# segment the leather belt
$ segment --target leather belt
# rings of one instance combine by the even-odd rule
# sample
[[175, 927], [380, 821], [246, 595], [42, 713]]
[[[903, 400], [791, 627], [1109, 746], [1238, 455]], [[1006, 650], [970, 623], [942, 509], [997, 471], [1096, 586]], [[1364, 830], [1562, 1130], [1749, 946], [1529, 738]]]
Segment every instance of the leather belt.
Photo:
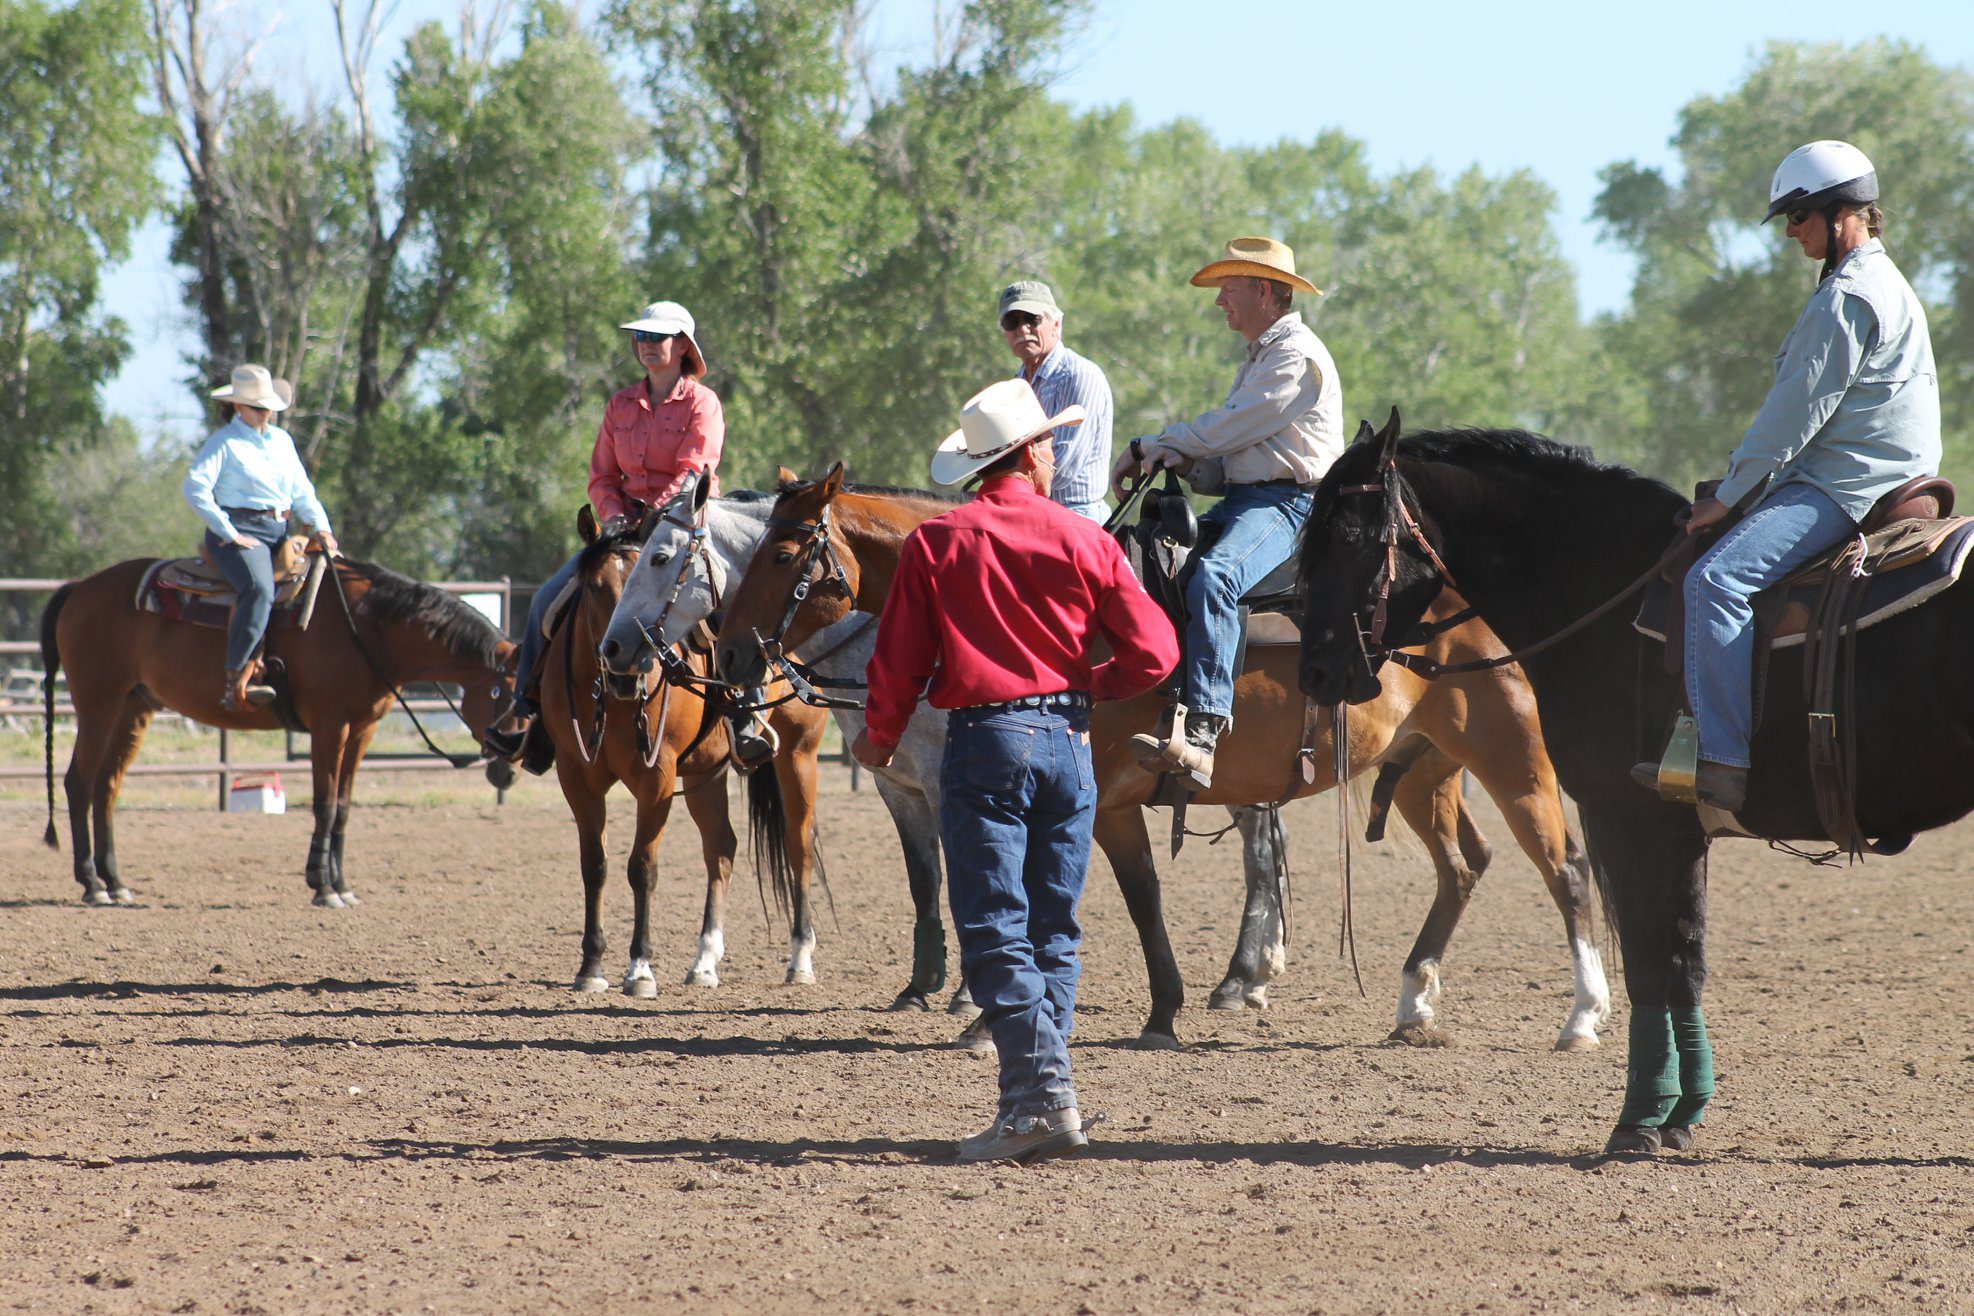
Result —
[[987, 713], [1060, 709], [1087, 709], [1092, 705], [1089, 693], [1078, 691], [1065, 691], [1056, 693], [1035, 695], [997, 703], [968, 706], [956, 711], [968, 713]]
[[269, 518], [286, 518], [289, 509], [224, 507], [222, 509], [229, 517]]
[[[1288, 486], [1302, 488], [1314, 488], [1314, 483], [1307, 484], [1290, 476], [1262, 481], [1245, 482], [1246, 487], [1273, 487]], [[1230, 483], [1230, 487], [1240, 487], [1238, 486]]]

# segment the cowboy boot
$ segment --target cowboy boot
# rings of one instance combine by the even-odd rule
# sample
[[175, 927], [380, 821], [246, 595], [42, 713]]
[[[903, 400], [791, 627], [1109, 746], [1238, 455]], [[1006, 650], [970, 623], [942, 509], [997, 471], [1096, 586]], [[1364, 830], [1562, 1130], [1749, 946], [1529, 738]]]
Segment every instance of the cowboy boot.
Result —
[[[778, 735], [760, 714], [755, 713], [729, 719], [730, 751], [735, 768], [745, 776], [773, 759], [779, 748]], [[756, 698], [763, 692], [758, 689], [749, 692], [749, 696]]]
[[1184, 772], [1198, 790], [1210, 789], [1217, 743], [1227, 724], [1227, 719], [1216, 715], [1189, 712], [1175, 703], [1163, 737], [1144, 734], [1132, 735], [1130, 742], [1142, 768], [1154, 772]]
[[266, 706], [275, 700], [277, 694], [271, 686], [251, 682], [258, 666], [250, 661], [246, 666], [228, 672], [220, 706], [228, 711], [241, 712], [253, 707]]

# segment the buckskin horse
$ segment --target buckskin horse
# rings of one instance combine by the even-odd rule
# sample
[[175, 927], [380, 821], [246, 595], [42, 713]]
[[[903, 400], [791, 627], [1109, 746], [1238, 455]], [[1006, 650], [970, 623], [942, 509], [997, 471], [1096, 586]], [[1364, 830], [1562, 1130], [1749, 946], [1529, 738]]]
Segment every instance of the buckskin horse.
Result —
[[[607, 990], [601, 964], [607, 945], [601, 927], [601, 899], [606, 873], [607, 792], [622, 781], [636, 803], [635, 831], [627, 871], [634, 902], [633, 930], [623, 991], [638, 998], [657, 995], [648, 918], [659, 842], [675, 796], [682, 796], [701, 836], [708, 883], [697, 952], [683, 979], [687, 986], [716, 986], [723, 955], [726, 894], [736, 848], [725, 785], [729, 738], [721, 718], [705, 699], [671, 679], [612, 678], [601, 666], [597, 650], [647, 534], [666, 516], [694, 516], [708, 489], [700, 481], [628, 530], [604, 534], [586, 505], [577, 520], [585, 546], [579, 560], [575, 595], [550, 639], [540, 674], [540, 717], [554, 748], [556, 774], [577, 826], [586, 924], [574, 991]], [[790, 917], [792, 942], [786, 981], [812, 984], [815, 941], [808, 886], [819, 864], [814, 846], [813, 823], [817, 766], [825, 714], [799, 705], [775, 710], [770, 721], [781, 743], [774, 764], [751, 772], [747, 782], [757, 861], [765, 861], [777, 905]], [[678, 658], [684, 672], [704, 677], [708, 660], [703, 653]]]
[[[1561, 781], [1578, 804], [1587, 840], [1621, 945], [1631, 1010], [1626, 1096], [1606, 1150], [1637, 1153], [1688, 1149], [1713, 1092], [1713, 1057], [1703, 1018], [1708, 842], [1694, 807], [1666, 802], [1633, 782], [1628, 771], [1639, 758], [1654, 758], [1682, 695], [1656, 649], [1633, 630], [1631, 607], [1605, 608], [1653, 571], [1688, 500], [1667, 485], [1532, 434], [1503, 430], [1453, 430], [1400, 436], [1396, 413], [1380, 435], [1365, 429], [1323, 480], [1299, 567], [1308, 592], [1301, 675], [1304, 690], [1325, 704], [1376, 698], [1381, 670], [1445, 586], [1456, 587], [1521, 660], [1540, 703], [1543, 731]], [[1857, 819], [1867, 835], [1900, 838], [1950, 823], [1974, 809], [1974, 670], [1965, 659], [1974, 638], [1974, 591], [1950, 588], [1925, 605], [1884, 621], [1856, 637]], [[1801, 662], [1776, 662], [1769, 673], [1764, 716], [1752, 745], [1751, 791], [1738, 819], [1759, 836], [1781, 840], [1827, 840], [1810, 788]]]
[[[344, 871], [344, 848], [356, 773], [377, 728], [404, 684], [423, 681], [455, 682], [465, 689], [460, 713], [476, 739], [483, 733], [512, 678], [515, 650], [488, 619], [455, 596], [372, 564], [339, 559], [321, 597], [307, 630], [295, 628], [281, 609], [270, 624], [265, 650], [284, 664], [294, 718], [310, 734], [314, 827], [305, 872], [315, 905], [338, 907], [359, 903]], [[224, 665], [225, 630], [160, 615], [137, 606], [137, 591], [157, 559], [132, 559], [60, 587], [42, 613], [40, 641], [44, 672], [44, 734], [49, 816], [45, 842], [56, 848], [53, 759], [54, 675], [65, 668], [76, 717], [76, 740], [65, 778], [76, 880], [88, 904], [132, 903], [135, 898], [121, 874], [114, 839], [114, 814], [122, 783], [155, 714], [165, 708], [214, 726], [234, 730], [281, 730], [284, 722], [275, 707], [223, 710], [217, 697]]]
[[[1487, 859], [1487, 846], [1459, 801], [1459, 768], [1466, 765], [1493, 796], [1561, 909], [1575, 964], [1575, 998], [1557, 1048], [1589, 1048], [1609, 1005], [1602, 967], [1589, 935], [1590, 885], [1583, 854], [1570, 836], [1526, 688], [1510, 668], [1457, 688], [1438, 689], [1406, 672], [1395, 672], [1372, 710], [1349, 721], [1349, 765], [1352, 776], [1396, 754], [1422, 755], [1398, 783], [1397, 807], [1434, 856], [1439, 892], [1407, 963], [1397, 1038], [1426, 1041], [1404, 1018], [1436, 992], [1439, 961]], [[767, 664], [760, 637], [791, 647], [852, 610], [881, 613], [903, 540], [920, 522], [952, 506], [933, 496], [868, 491], [844, 484], [840, 463], [821, 480], [785, 486], [746, 575], [726, 602], [716, 655], [721, 674], [738, 685], [760, 679]], [[1183, 1003], [1183, 988], [1164, 924], [1152, 847], [1142, 812], [1157, 786], [1127, 746], [1130, 734], [1152, 728], [1164, 709], [1156, 694], [1096, 706], [1092, 716], [1092, 744], [1099, 794], [1094, 838], [1110, 860], [1145, 953], [1153, 1002], [1140, 1041], [1156, 1047], [1177, 1046], [1174, 1018]], [[1243, 805], [1313, 794], [1333, 786], [1331, 749], [1319, 746], [1312, 782], [1296, 770], [1304, 727], [1303, 702], [1294, 685], [1293, 647], [1253, 648], [1237, 687], [1236, 721], [1217, 758], [1214, 787], [1193, 797], [1195, 803]], [[1466, 622], [1432, 641], [1429, 653], [1485, 655], [1500, 651], [1486, 629]]]

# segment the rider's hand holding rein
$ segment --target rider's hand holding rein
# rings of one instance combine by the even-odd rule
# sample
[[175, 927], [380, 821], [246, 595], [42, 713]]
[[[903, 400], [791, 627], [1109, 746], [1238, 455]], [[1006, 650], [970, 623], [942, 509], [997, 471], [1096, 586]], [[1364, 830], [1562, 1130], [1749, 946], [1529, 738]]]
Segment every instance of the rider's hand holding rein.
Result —
[[1693, 535], [1724, 520], [1730, 513], [1730, 509], [1717, 498], [1709, 497], [1691, 504], [1683, 527], [1689, 536]]
[[1146, 453], [1143, 438], [1133, 440], [1114, 462], [1111, 474], [1111, 491], [1120, 501], [1127, 495], [1122, 482], [1135, 474], [1139, 479], [1148, 478], [1161, 469], [1175, 470], [1182, 478], [1190, 474], [1194, 465], [1193, 459], [1183, 454], [1164, 449]]

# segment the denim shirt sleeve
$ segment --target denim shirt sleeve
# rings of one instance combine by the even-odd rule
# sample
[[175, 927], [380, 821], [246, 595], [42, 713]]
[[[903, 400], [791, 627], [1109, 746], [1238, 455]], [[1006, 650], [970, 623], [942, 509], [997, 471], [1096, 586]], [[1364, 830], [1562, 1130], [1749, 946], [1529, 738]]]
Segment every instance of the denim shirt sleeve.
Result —
[[238, 531], [219, 505], [214, 495], [214, 488], [224, 463], [224, 449], [227, 431], [223, 428], [210, 436], [201, 446], [193, 458], [182, 487], [183, 496], [201, 521], [222, 541], [230, 542], [238, 537]]
[[326, 510], [321, 503], [292, 437], [282, 430], [282, 437], [286, 440], [285, 451], [281, 455], [282, 464], [288, 468], [287, 476], [289, 504], [298, 518], [314, 531], [333, 533]]
[[1833, 289], [1814, 296], [1792, 332], [1777, 363], [1775, 380], [1758, 414], [1729, 460], [1729, 470], [1716, 495], [1722, 503], [1734, 506], [1798, 455], [1832, 417], [1857, 375], [1878, 325], [1866, 301]]

